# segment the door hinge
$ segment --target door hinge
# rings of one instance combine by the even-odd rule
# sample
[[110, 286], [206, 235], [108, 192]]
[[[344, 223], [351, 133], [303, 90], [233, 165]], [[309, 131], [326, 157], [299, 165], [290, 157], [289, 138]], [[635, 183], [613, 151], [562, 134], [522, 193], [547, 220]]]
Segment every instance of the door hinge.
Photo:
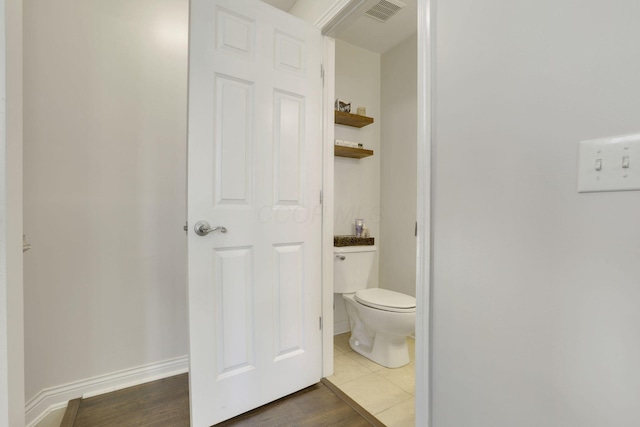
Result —
[[185, 222], [185, 224], [183, 228], [183, 229], [185, 232], [185, 234], [188, 234], [188, 222]]
[[323, 192], [324, 191], [320, 190], [320, 195], [319, 199], [321, 206], [323, 203]]
[[415, 225], [415, 237], [417, 237], [418, 229], [418, 225], [416, 220]]
[[321, 74], [320, 72], [323, 86], [324, 88], [325, 75], [324, 68], [322, 64], [321, 65]]
[[323, 327], [322, 322], [323, 324], [322, 320], [322, 316], [320, 316], [319, 319], [319, 329], [322, 330], [322, 325]]

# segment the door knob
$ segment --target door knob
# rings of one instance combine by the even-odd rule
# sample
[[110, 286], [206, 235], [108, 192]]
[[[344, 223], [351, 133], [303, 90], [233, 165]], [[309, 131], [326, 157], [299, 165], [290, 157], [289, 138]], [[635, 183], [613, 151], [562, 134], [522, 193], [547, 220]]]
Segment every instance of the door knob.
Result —
[[226, 227], [222, 226], [217, 226], [212, 228], [207, 221], [198, 221], [194, 227], [195, 233], [200, 236], [205, 236], [212, 232], [219, 231], [222, 233], [226, 233], [227, 231]]

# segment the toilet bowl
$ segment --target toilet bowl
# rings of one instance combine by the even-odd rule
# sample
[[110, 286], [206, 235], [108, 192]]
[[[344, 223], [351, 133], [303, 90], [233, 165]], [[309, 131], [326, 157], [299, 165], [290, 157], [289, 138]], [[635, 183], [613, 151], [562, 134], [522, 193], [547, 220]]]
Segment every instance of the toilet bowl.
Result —
[[341, 293], [346, 304], [351, 329], [350, 346], [354, 351], [385, 367], [396, 368], [408, 364], [410, 360], [406, 338], [415, 330], [415, 297], [380, 288], [367, 288], [373, 264], [376, 246], [355, 246], [334, 248], [335, 259], [334, 270], [334, 293]]

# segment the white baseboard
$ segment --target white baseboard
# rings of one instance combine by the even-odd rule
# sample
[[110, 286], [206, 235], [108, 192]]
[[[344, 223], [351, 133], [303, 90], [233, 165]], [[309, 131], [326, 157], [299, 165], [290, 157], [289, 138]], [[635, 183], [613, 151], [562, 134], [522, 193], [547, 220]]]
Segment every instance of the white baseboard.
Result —
[[188, 372], [188, 356], [182, 356], [164, 361], [127, 369], [66, 384], [45, 389], [28, 401], [25, 408], [26, 427], [33, 427], [51, 412], [66, 406], [69, 400], [80, 398], [86, 398], [118, 390], [156, 380]]
[[346, 321], [334, 323], [334, 335], [337, 335], [345, 333], [350, 331], [350, 323], [347, 319]]

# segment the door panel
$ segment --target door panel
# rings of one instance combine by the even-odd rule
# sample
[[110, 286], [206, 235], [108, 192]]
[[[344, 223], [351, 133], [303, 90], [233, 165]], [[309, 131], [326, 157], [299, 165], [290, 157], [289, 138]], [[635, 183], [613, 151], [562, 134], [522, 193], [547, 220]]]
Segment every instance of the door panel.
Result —
[[304, 190], [302, 173], [305, 161], [304, 154], [304, 98], [276, 90], [274, 94], [275, 105], [274, 138], [274, 156], [275, 180], [273, 188], [275, 189], [274, 204], [282, 206], [302, 205], [302, 194]]
[[304, 299], [303, 261], [304, 257], [302, 244], [274, 245], [274, 300], [276, 304], [276, 323], [274, 348], [276, 349], [275, 360], [279, 360], [299, 354], [305, 347], [303, 342], [305, 326]]
[[[256, 0], [191, 0], [189, 94], [189, 278], [190, 390], [192, 426], [209, 426], [316, 383], [321, 377], [321, 331], [319, 325], [321, 309], [321, 208], [319, 199], [321, 184], [321, 37], [318, 29]], [[199, 220], [206, 220], [213, 226], [224, 226], [228, 230], [197, 237], [192, 226]]]
[[215, 313], [216, 337], [217, 351], [215, 355], [216, 375], [218, 380], [245, 372], [255, 366], [254, 317], [252, 306], [254, 294], [254, 284], [252, 278], [253, 263], [252, 258], [252, 248], [248, 247], [241, 248], [230, 248], [214, 250], [214, 281], [216, 306]]
[[215, 149], [215, 192], [214, 196], [215, 204], [233, 205], [242, 204], [250, 204], [253, 188], [253, 170], [252, 161], [254, 126], [252, 114], [254, 110], [254, 96], [253, 83], [215, 74], [216, 102], [214, 108], [216, 112], [216, 133], [214, 143]]

